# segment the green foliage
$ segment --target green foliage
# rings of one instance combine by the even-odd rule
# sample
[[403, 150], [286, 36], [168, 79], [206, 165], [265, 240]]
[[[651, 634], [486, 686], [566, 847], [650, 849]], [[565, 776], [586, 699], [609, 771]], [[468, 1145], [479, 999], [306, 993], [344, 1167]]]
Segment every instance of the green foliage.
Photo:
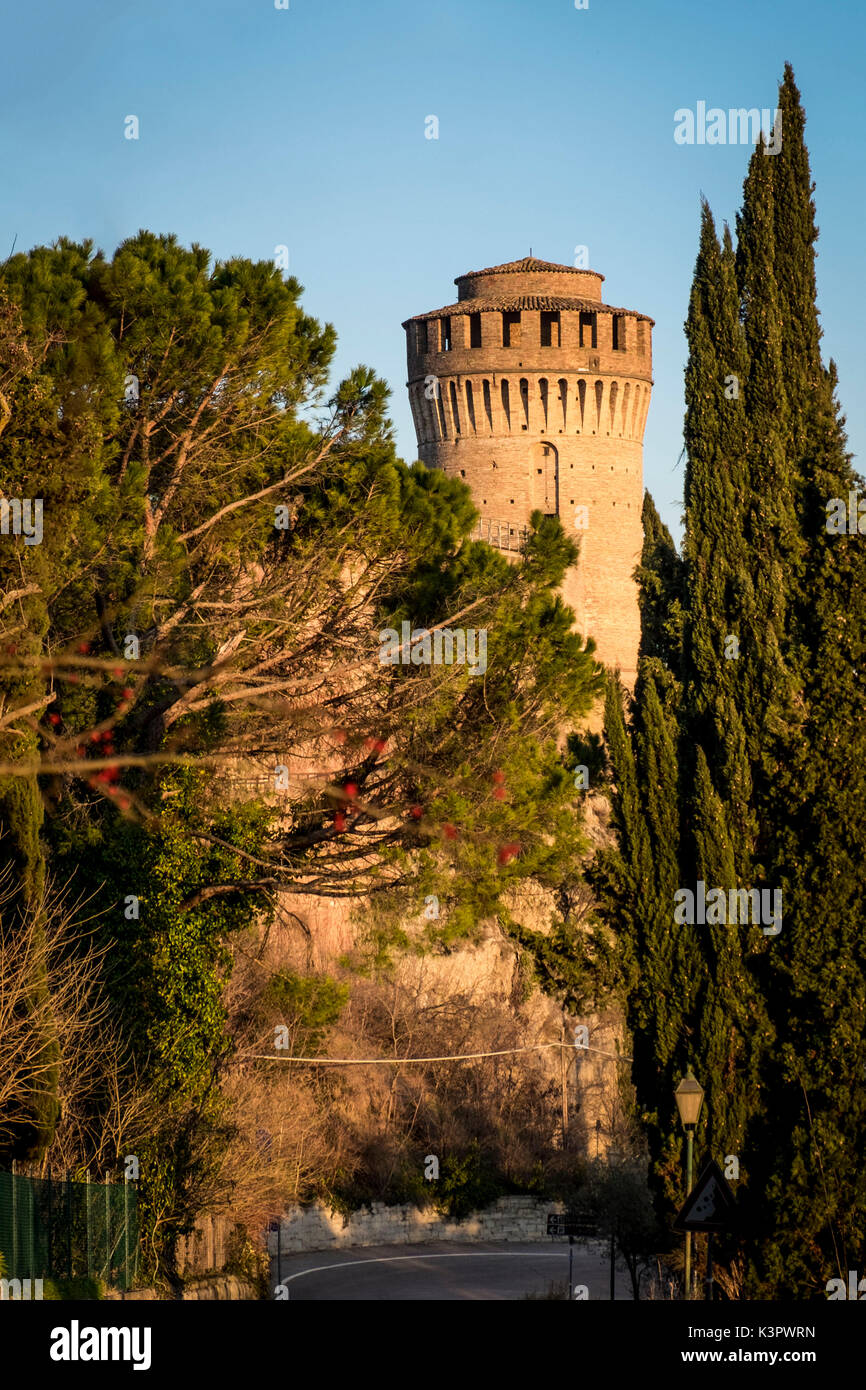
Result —
[[349, 986], [334, 980], [328, 975], [303, 975], [283, 969], [269, 979], [260, 999], [260, 1006], [269, 1018], [275, 1012], [289, 1028], [295, 1053], [302, 1056], [313, 1055], [320, 1050], [326, 1031], [335, 1024], [349, 997]]
[[647, 1164], [638, 1158], [612, 1162], [594, 1162], [589, 1165], [586, 1184], [580, 1197], [592, 1215], [601, 1238], [607, 1240], [613, 1238], [618, 1255], [624, 1260], [629, 1271], [634, 1299], [639, 1299], [641, 1274], [670, 1244], [670, 1233], [660, 1221], [653, 1204], [651, 1191], [647, 1181]]
[[[28, 588], [3, 618], [2, 640], [31, 664], [0, 660], [3, 708], [51, 698], [36, 729], [15, 743], [15, 756], [58, 756], [62, 769], [38, 782], [12, 777], [0, 784], [0, 809], [24, 903], [35, 899], [48, 855], [57, 874], [88, 895], [108, 951], [105, 983], [126, 1055], [125, 1068], [162, 1106], [160, 1122], [137, 1143], [145, 1268], [171, 1274], [172, 1244], [216, 1182], [229, 1134], [219, 1085], [232, 1051], [225, 1019], [232, 937], [267, 916], [278, 887], [374, 900], [371, 940], [380, 961], [404, 946], [449, 951], [493, 920], [520, 937], [511, 902], [522, 881], [571, 886], [584, 844], [572, 772], [577, 754], [601, 776], [602, 751], [590, 742], [561, 750], [601, 690], [591, 643], [572, 631], [573, 616], [555, 591], [577, 551], [557, 520], [536, 514], [521, 564], [470, 538], [477, 517], [468, 488], [441, 473], [408, 467], [395, 456], [385, 385], [367, 365], [352, 371], [330, 400], [334, 428], [317, 434], [305, 421], [322, 400], [335, 334], [301, 312], [301, 286], [263, 261], [214, 262], [205, 248], [141, 230], [109, 256], [68, 239], [8, 259], [0, 277], [0, 377], [9, 412], [0, 425], [0, 469], [15, 493], [45, 497], [45, 544], [3, 548], [0, 582]], [[348, 824], [337, 793], [315, 788], [280, 817], [222, 796], [210, 768], [147, 761], [212, 753], [261, 761], [318, 750], [337, 721], [350, 725], [346, 746], [359, 812]], [[377, 630], [406, 620], [414, 626], [469, 625], [487, 632], [487, 670], [383, 665], [368, 658]], [[286, 974], [273, 981], [264, 1005], [290, 1017], [304, 1051], [320, 1047], [345, 1000], [345, 986]], [[232, 698], [186, 676], [221, 660], [239, 673]], [[56, 1075], [49, 1071], [44, 1108], [26, 1145], [44, 1150], [56, 1115]], [[575, 939], [575, 923], [565, 911], [549, 968], [564, 968]], [[118, 767], [66, 771], [74, 760], [118, 755]], [[141, 639], [141, 666], [120, 656], [127, 633]], [[356, 691], [339, 673], [347, 658], [363, 667]], [[105, 661], [100, 673], [71, 667], [78, 657]], [[291, 515], [286, 530], [273, 526], [276, 501]], [[432, 896], [441, 904], [438, 917], [421, 917]]]
[[[105, 931], [111, 943], [107, 983], [132, 1074], [149, 1087], [163, 1108], [163, 1122], [137, 1146], [140, 1164], [139, 1207], [147, 1272], [152, 1274], [170, 1254], [172, 1240], [192, 1227], [200, 1189], [218, 1173], [220, 1155], [229, 1137], [218, 1081], [232, 1048], [223, 996], [230, 963], [227, 941], [269, 908], [256, 894], [239, 893], [208, 898], [194, 906], [197, 895], [211, 885], [250, 878], [251, 864], [231, 847], [253, 855], [261, 850], [271, 815], [260, 803], [212, 806], [207, 795], [209, 776], [203, 769], [184, 767], [165, 771], [157, 782], [167, 807], [156, 829], [122, 819], [110, 807], [99, 821], [57, 835], [56, 864], [80, 861], [79, 883], [89, 882], [95, 903], [106, 908]], [[126, 903], [130, 895], [138, 897], [137, 918]]]
[[73, 1279], [44, 1279], [43, 1284], [43, 1301], [102, 1301], [104, 1297], [106, 1287], [104, 1281], [97, 1278], [78, 1277]]
[[[687, 320], [686, 527], [681, 565], [651, 508], [644, 507], [645, 544], [640, 574], [643, 629], [640, 670], [629, 727], [613, 693], [607, 708], [617, 850], [600, 858], [595, 870], [605, 918], [616, 938], [635, 1058], [633, 1077], [650, 1147], [653, 1181], [671, 1210], [679, 1189], [679, 1136], [671, 1092], [690, 1063], [707, 1092], [696, 1142], [709, 1153], [740, 1155], [739, 1205], [746, 1292], [753, 1297], [807, 1297], [855, 1256], [866, 1234], [866, 1187], [850, 1155], [862, 1151], [866, 1131], [866, 960], [858, 906], [866, 890], [866, 758], [861, 675], [866, 659], [866, 558], [855, 538], [828, 535], [823, 524], [826, 501], [863, 485], [851, 468], [835, 397], [835, 372], [821, 364], [814, 275], [814, 208], [799, 96], [788, 66], [778, 98], [786, 137], [778, 159], [755, 150], [746, 180], [735, 253], [727, 231], [720, 245], [706, 204]], [[766, 887], [783, 893], [782, 934], [767, 938], [755, 925], [674, 926], [673, 891], [702, 880], [710, 887]], [[729, 635], [739, 638], [739, 656], [725, 650]]]
[[502, 1183], [478, 1142], [474, 1141], [468, 1150], [463, 1155], [446, 1155], [442, 1163], [440, 1179], [436, 1182], [434, 1200], [437, 1210], [460, 1221], [474, 1211], [489, 1205], [502, 1193]]

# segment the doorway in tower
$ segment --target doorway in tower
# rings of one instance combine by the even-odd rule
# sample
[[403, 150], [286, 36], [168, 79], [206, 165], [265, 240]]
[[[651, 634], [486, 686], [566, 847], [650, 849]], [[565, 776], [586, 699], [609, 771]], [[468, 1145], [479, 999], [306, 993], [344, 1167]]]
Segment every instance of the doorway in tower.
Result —
[[542, 441], [533, 446], [534, 480], [534, 491], [535, 504], [546, 516], [557, 516], [559, 512], [559, 461], [557, 447], [547, 442]]

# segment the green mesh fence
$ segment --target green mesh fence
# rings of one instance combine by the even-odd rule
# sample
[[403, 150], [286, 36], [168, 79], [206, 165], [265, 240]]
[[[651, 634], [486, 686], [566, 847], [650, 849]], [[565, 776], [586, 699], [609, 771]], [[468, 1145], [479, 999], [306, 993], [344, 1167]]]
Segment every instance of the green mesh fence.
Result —
[[125, 1290], [131, 1287], [137, 1268], [138, 1242], [137, 1195], [134, 1183], [91, 1183], [46, 1177], [37, 1179], [0, 1170], [0, 1250], [8, 1279], [44, 1278], [67, 1279], [82, 1277], [103, 1279], [107, 1284]]

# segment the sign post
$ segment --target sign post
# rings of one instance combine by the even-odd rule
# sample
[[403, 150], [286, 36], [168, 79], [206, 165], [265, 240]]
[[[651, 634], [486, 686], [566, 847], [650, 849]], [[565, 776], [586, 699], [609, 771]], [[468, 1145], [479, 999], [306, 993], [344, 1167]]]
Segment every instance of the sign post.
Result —
[[695, 1186], [678, 1214], [674, 1229], [689, 1234], [695, 1231], [705, 1232], [708, 1236], [706, 1298], [712, 1300], [714, 1287], [713, 1266], [713, 1235], [724, 1232], [730, 1225], [735, 1206], [734, 1195], [719, 1166], [714, 1160], [710, 1160], [703, 1170]]
[[564, 1213], [549, 1213], [547, 1219], [547, 1235], [552, 1236], [569, 1236], [569, 1264], [568, 1297], [570, 1302], [573, 1297], [573, 1250], [575, 1238], [591, 1238], [595, 1233], [595, 1223], [591, 1221], [586, 1213], [575, 1211]]

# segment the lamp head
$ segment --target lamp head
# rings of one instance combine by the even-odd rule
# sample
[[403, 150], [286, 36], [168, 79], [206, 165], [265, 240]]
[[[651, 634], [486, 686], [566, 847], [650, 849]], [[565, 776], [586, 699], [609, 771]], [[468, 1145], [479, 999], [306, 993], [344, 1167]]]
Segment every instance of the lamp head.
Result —
[[675, 1099], [682, 1124], [686, 1130], [694, 1129], [698, 1121], [704, 1095], [704, 1091], [689, 1068], [685, 1076], [680, 1082], [675, 1092]]

